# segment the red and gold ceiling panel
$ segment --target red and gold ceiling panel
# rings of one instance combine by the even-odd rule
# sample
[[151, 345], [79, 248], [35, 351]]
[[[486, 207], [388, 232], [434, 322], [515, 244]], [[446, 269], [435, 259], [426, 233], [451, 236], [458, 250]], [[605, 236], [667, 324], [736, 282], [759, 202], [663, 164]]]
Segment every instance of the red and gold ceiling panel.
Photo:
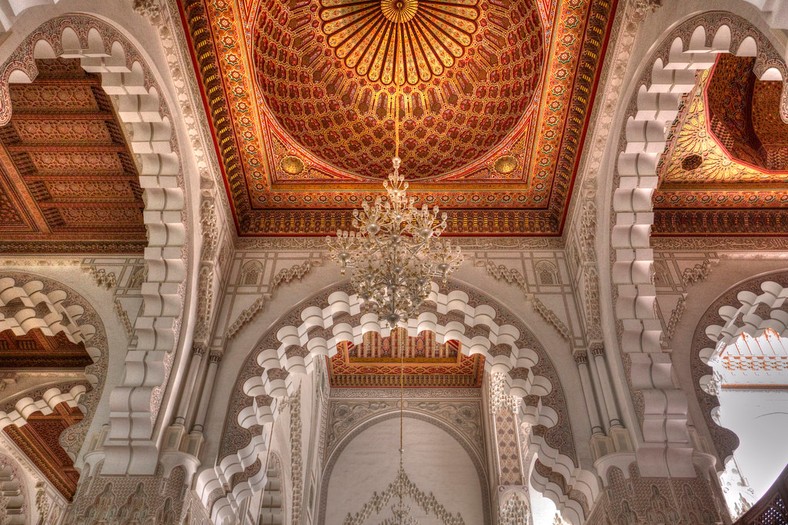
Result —
[[788, 230], [788, 128], [779, 117], [779, 93], [782, 87], [780, 82], [758, 81], [752, 73], [753, 59], [721, 55], [712, 70], [699, 73], [697, 87], [686, 97], [659, 168], [660, 183], [654, 196], [655, 216], [654, 235], [785, 235]]
[[144, 207], [138, 182], [139, 177], [119, 121], [107, 96], [102, 89], [100, 75], [86, 73], [76, 60], [38, 60], [39, 75], [31, 84], [11, 84], [10, 90], [13, 112], [11, 122], [0, 129], [0, 250], [6, 253], [23, 252], [45, 252], [56, 253], [85, 252], [141, 253], [147, 243], [142, 211]]
[[330, 384], [335, 387], [397, 388], [401, 383], [405, 387], [481, 387], [484, 371], [484, 359], [482, 355], [464, 356], [460, 351], [460, 342], [450, 341], [444, 344], [436, 343], [434, 332], [424, 331], [416, 337], [408, 337], [406, 329], [397, 328], [386, 338], [374, 332], [364, 334], [362, 344], [339, 343], [337, 355], [328, 360]]
[[202, 80], [203, 94], [240, 235], [323, 235], [349, 226], [351, 210], [380, 195], [394, 153], [395, 117], [399, 118], [403, 170], [416, 201], [450, 210], [450, 234], [560, 235], [616, 4], [607, 0], [444, 0], [187, 0], [181, 4], [184, 25], [192, 40], [193, 60]]
[[[93, 363], [93, 360], [87, 352], [84, 343], [73, 343], [69, 341], [64, 332], [60, 332], [53, 336], [45, 336], [39, 329], [33, 329], [23, 336], [16, 335], [10, 330], [0, 332], [0, 369], [9, 369], [17, 371], [21, 369], [38, 368], [70, 368], [83, 369]], [[1, 314], [4, 308], [0, 307]]]
[[78, 408], [71, 407], [64, 402], [57, 405], [49, 415], [39, 411], [27, 416], [27, 423], [20, 427], [13, 425], [6, 426], [4, 430], [12, 441], [19, 447], [48, 479], [57, 490], [69, 501], [73, 498], [80, 475], [74, 466], [72, 460], [60, 444], [59, 439], [61, 433], [68, 427], [81, 421], [84, 416]]

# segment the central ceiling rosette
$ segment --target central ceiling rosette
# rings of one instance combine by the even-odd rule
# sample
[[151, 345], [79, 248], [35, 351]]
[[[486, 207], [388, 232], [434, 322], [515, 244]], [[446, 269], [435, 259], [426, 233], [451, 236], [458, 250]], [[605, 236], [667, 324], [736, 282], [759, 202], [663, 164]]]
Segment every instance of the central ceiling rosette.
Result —
[[344, 61], [345, 66], [373, 82], [401, 85], [426, 82], [453, 66], [466, 50], [478, 28], [479, 11], [476, 7], [478, 0], [456, 0], [449, 2], [426, 0], [369, 0], [360, 2], [349, 0], [321, 0], [322, 31], [328, 36], [328, 43], [335, 51], [337, 57]]
[[318, 3], [272, 0], [273, 9], [261, 10], [256, 18], [253, 55], [256, 81], [265, 106], [276, 125], [318, 160], [350, 175], [376, 179], [387, 178], [394, 149], [394, 107], [399, 85], [403, 174], [410, 179], [437, 180], [488, 161], [533, 109], [534, 96], [540, 85], [545, 58], [544, 34], [538, 8], [533, 0], [494, 1], [464, 0], [322, 0]]

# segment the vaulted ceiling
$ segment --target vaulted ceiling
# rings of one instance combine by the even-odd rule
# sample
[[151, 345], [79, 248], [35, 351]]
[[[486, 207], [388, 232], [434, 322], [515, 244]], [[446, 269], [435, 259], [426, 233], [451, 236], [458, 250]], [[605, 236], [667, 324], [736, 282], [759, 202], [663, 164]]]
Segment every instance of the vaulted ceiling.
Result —
[[350, 226], [351, 210], [379, 195], [393, 155], [395, 107], [400, 106], [402, 167], [416, 201], [449, 210], [449, 235], [560, 235], [587, 128], [616, 3], [605, 0], [580, 1], [516, 0], [509, 2], [470, 0], [411, 0], [313, 1], [259, 0], [223, 1], [189, 0], [181, 3], [184, 26], [192, 39], [192, 56], [202, 81], [204, 100], [240, 235], [323, 235]]

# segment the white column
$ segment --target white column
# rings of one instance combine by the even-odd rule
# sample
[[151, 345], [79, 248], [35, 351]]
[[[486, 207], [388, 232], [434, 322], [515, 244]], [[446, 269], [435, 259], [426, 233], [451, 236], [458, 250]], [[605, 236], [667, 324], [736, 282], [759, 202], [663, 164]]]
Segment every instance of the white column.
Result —
[[601, 426], [600, 419], [588, 368], [587, 357], [587, 353], [583, 351], [574, 353], [574, 358], [579, 370], [581, 381], [581, 386], [583, 391], [592, 428], [592, 434], [604, 433], [603, 427]]
[[193, 347], [192, 355], [187, 376], [176, 413], [175, 424], [184, 425], [189, 406], [192, 399], [196, 381], [203, 355], [205, 352], [205, 346], [201, 344], [195, 344]]
[[211, 350], [208, 359], [208, 367], [206, 375], [195, 421], [193, 431], [198, 432], [202, 432], [208, 407], [210, 402], [216, 374], [219, 362], [221, 361], [222, 353], [220, 350]]
[[605, 350], [603, 344], [591, 345], [591, 351], [596, 367], [597, 372], [599, 376], [602, 393], [602, 397], [608, 413], [610, 427], [619, 426], [623, 426], [619, 415], [610, 381], [605, 358]]

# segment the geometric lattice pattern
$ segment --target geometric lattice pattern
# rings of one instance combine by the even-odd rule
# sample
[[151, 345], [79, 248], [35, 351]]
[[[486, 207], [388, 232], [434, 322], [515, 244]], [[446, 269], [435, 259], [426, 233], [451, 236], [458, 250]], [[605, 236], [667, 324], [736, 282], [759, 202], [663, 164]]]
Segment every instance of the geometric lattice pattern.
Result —
[[247, 0], [236, 2], [189, 0], [178, 2], [203, 93], [206, 113], [212, 119], [219, 157], [240, 236], [319, 235], [350, 228], [351, 210], [377, 197], [394, 151], [394, 108], [400, 107], [403, 170], [417, 204], [437, 205], [450, 212], [447, 234], [560, 235], [581, 154], [617, 2], [605, 0], [559, 2], [555, 0], [513, 0], [505, 3], [468, 0], [384, 0], [292, 2], [284, 0]]

